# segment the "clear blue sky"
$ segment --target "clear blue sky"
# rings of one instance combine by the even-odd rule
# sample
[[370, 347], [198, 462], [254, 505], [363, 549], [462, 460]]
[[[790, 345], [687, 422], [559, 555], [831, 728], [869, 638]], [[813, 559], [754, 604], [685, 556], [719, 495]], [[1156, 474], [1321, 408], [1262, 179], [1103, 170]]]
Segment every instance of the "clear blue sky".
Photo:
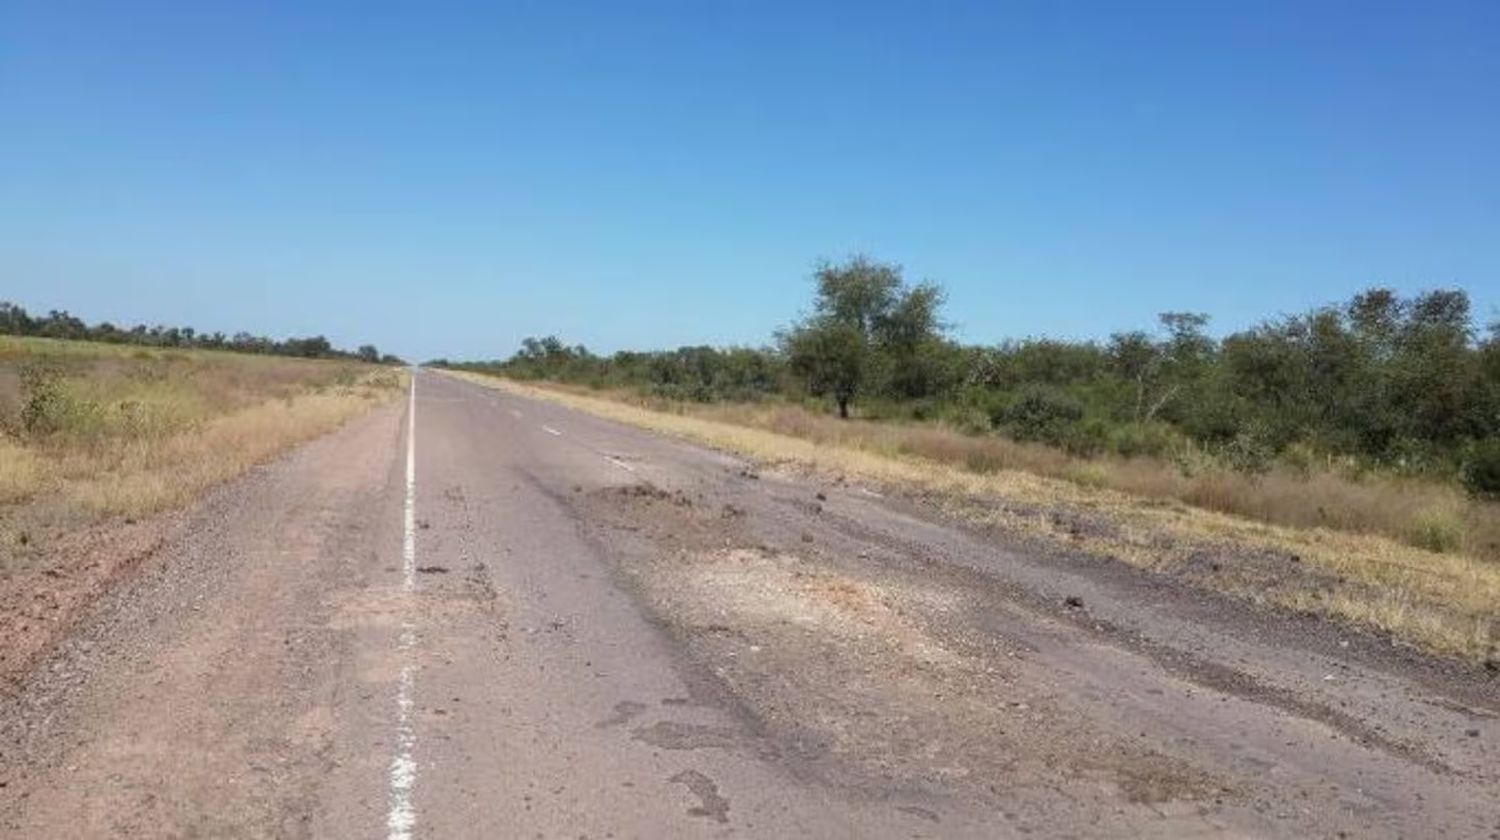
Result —
[[1481, 321], [1500, 307], [1500, 3], [1258, 2], [879, 2], [179, 3], [24, 1], [0, 5], [0, 298], [100, 318], [280, 334], [322, 332], [344, 345], [367, 340], [415, 358], [506, 356], [524, 335], [554, 332], [599, 350], [699, 343], [759, 343], [804, 308], [813, 260], [862, 250], [945, 285], [959, 336], [975, 342], [1038, 334], [1083, 337], [1149, 324], [1162, 309], [1206, 311], [1221, 332], [1386, 283], [1407, 290], [1454, 284], [1471, 292]]

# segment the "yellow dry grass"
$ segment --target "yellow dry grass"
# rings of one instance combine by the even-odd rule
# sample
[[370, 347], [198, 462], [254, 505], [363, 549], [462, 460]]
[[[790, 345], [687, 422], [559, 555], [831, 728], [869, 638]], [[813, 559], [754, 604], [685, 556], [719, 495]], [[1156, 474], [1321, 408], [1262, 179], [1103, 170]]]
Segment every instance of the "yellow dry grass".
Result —
[[[1345, 532], [1326, 527], [1294, 528], [1104, 488], [1087, 481], [1074, 481], [1005, 468], [977, 472], [915, 455], [878, 451], [838, 440], [810, 440], [724, 421], [657, 411], [615, 401], [474, 374], [457, 374], [474, 382], [742, 454], [768, 465], [783, 465], [936, 494], [957, 514], [1025, 536], [1063, 542], [1072, 547], [1164, 573], [1181, 569], [1206, 554], [1224, 558], [1222, 573], [1204, 574], [1193, 580], [1237, 596], [1331, 617], [1383, 632], [1431, 651], [1477, 660], [1496, 656], [1500, 621], [1500, 564], [1463, 554], [1428, 551], [1381, 535]], [[1259, 552], [1285, 559], [1283, 565], [1265, 572], [1240, 559]], [[1058, 511], [1081, 515], [1106, 527], [1074, 528]], [[1306, 572], [1286, 575], [1287, 563]]]
[[[115, 515], [136, 516], [182, 505], [208, 487], [235, 476], [286, 448], [327, 432], [380, 401], [399, 394], [403, 375], [393, 370], [349, 362], [258, 357], [219, 352], [150, 349], [36, 339], [0, 338], [0, 505], [13, 506], [42, 501], [86, 519]], [[45, 371], [38, 386], [35, 370]]]
[[1379, 473], [1347, 474], [1347, 465], [1307, 465], [1306, 470], [1279, 463], [1263, 474], [1247, 474], [1229, 469], [1193, 449], [1182, 452], [1182, 463], [1170, 459], [1111, 455], [1083, 458], [1046, 445], [1014, 441], [998, 435], [977, 435], [932, 423], [845, 421], [798, 406], [775, 402], [708, 404], [665, 403], [624, 391], [591, 392], [562, 387], [576, 393], [786, 434], [790, 436], [867, 450], [880, 454], [918, 457], [981, 473], [1014, 470], [1120, 491], [1139, 497], [1177, 502], [1278, 525], [1379, 534], [1422, 548], [1467, 554], [1500, 562], [1500, 504], [1468, 498], [1452, 484]]
[[210, 421], [194, 430], [152, 442], [133, 442], [115, 456], [109, 468], [67, 488], [70, 495], [87, 508], [107, 514], [134, 514], [170, 508], [185, 503], [203, 489], [231, 478], [285, 449], [325, 433], [371, 406], [371, 393], [348, 387], [332, 393], [313, 393], [256, 405]]
[[0, 505], [23, 501], [31, 497], [40, 485], [42, 471], [37, 458], [33, 453], [5, 439], [0, 439]]

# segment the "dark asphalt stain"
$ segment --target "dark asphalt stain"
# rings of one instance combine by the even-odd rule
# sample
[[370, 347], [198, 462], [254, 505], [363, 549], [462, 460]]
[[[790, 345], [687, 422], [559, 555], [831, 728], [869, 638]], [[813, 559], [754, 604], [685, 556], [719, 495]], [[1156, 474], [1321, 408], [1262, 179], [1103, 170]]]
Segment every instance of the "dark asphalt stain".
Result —
[[633, 738], [663, 749], [674, 750], [688, 750], [712, 748], [727, 749], [737, 746], [741, 740], [739, 734], [732, 729], [668, 721], [661, 721], [648, 727], [639, 727], [633, 731]]
[[898, 811], [915, 816], [935, 823], [940, 821], [939, 815], [935, 812], [928, 809], [912, 805], [897, 806]]
[[700, 805], [691, 807], [687, 810], [688, 815], [708, 818], [720, 823], [728, 823], [729, 802], [718, 793], [717, 785], [711, 778], [696, 770], [685, 770], [669, 778], [669, 782], [685, 785], [693, 795], [700, 799]]
[[645, 711], [647, 707], [641, 703], [633, 701], [623, 701], [616, 704], [611, 715], [603, 720], [599, 721], [596, 726], [601, 729], [622, 725]]

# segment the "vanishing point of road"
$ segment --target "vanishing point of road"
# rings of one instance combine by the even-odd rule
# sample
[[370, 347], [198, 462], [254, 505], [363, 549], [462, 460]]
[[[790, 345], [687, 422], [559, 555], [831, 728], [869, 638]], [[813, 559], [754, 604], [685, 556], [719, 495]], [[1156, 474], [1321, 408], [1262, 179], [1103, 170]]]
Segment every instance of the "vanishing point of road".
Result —
[[1482, 681], [1314, 622], [1282, 618], [1107, 562], [1035, 553], [945, 518], [919, 501], [784, 468], [762, 474], [739, 458], [431, 371], [416, 371], [409, 395], [216, 491], [179, 516], [171, 536], [0, 709], [0, 834], [9, 837], [659, 838], [663, 837], [1360, 836], [1496, 837], [1500, 824], [1500, 702]]

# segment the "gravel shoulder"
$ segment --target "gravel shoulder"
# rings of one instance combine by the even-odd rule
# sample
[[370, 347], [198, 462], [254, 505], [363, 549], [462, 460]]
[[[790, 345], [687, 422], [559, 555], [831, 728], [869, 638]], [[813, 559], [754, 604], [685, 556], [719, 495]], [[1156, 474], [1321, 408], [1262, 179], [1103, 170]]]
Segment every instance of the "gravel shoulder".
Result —
[[373, 834], [384, 821], [377, 769], [371, 768], [360, 795], [331, 795], [349, 769], [371, 764], [358, 746], [382, 735], [386, 697], [360, 688], [354, 652], [372, 643], [338, 624], [339, 592], [368, 587], [399, 551], [398, 512], [394, 507], [400, 408], [387, 405], [215, 491], [169, 520], [157, 543], [77, 618], [74, 628], [0, 702], [0, 834], [17, 837], [328, 836], [315, 828], [333, 818], [340, 827], [334, 834]]

